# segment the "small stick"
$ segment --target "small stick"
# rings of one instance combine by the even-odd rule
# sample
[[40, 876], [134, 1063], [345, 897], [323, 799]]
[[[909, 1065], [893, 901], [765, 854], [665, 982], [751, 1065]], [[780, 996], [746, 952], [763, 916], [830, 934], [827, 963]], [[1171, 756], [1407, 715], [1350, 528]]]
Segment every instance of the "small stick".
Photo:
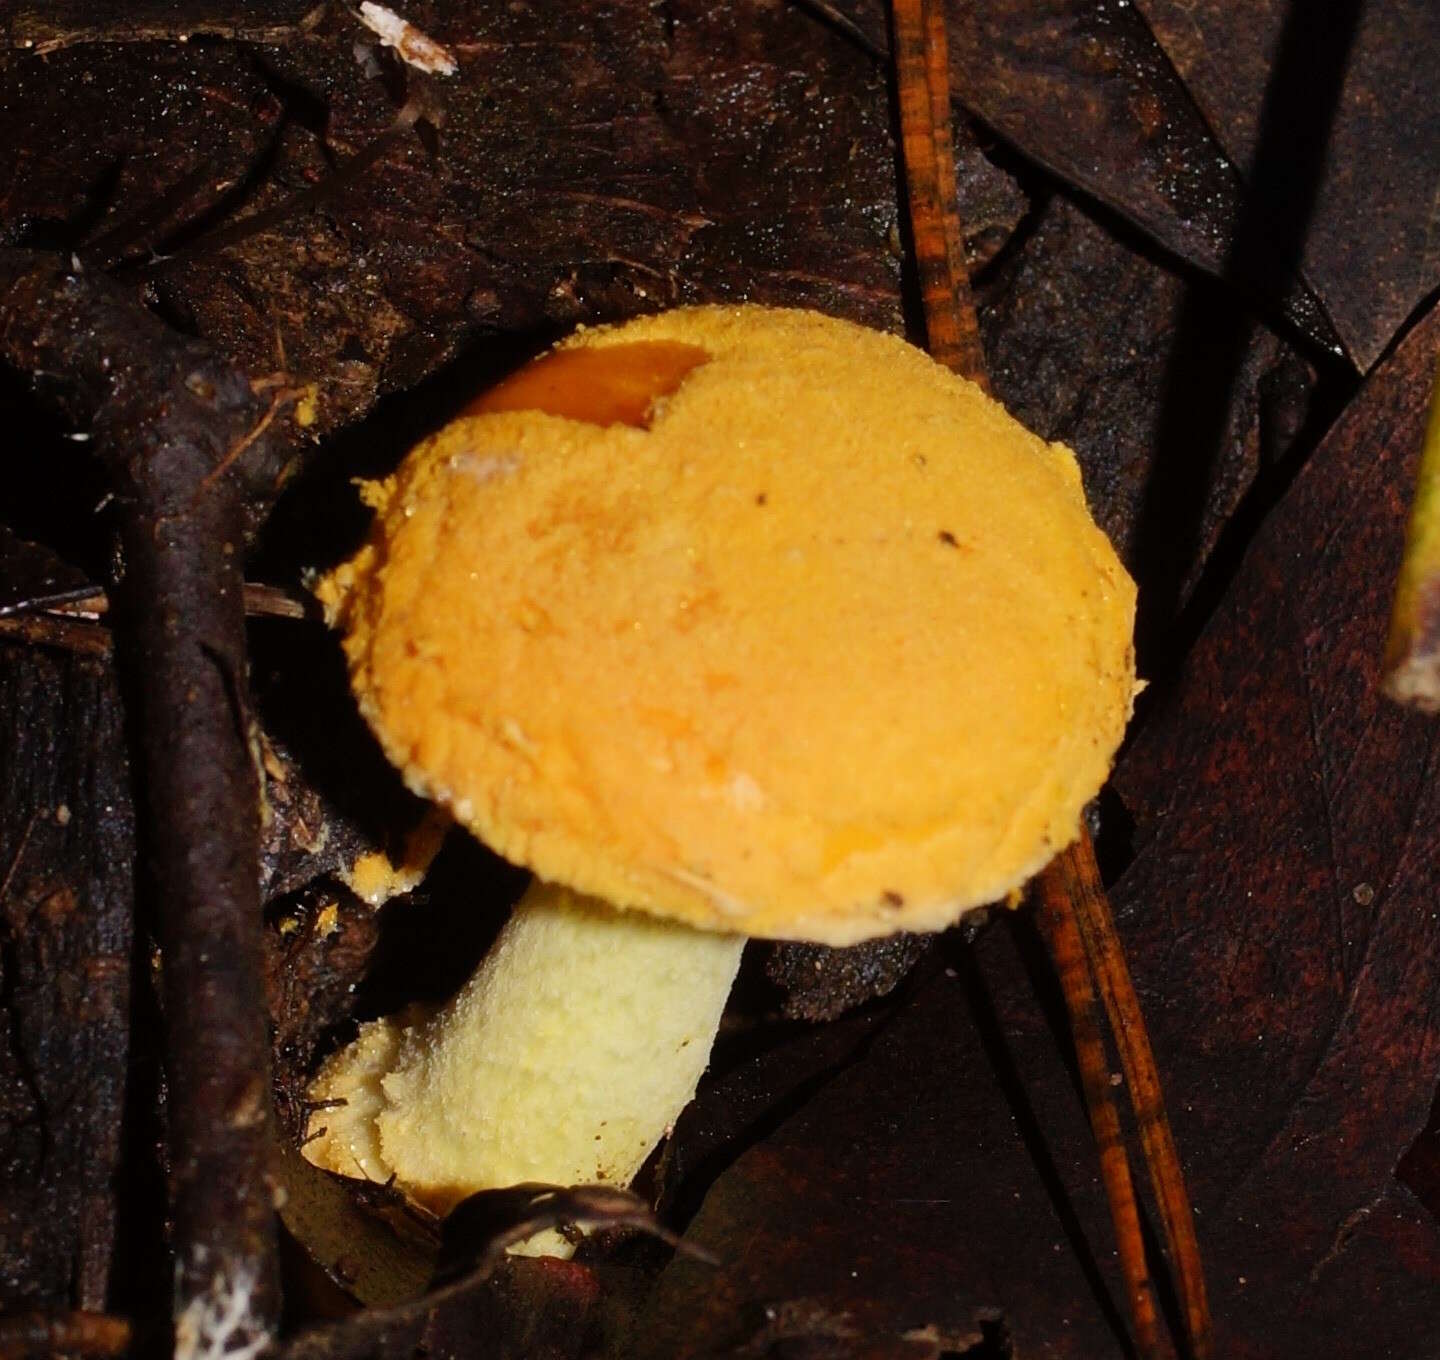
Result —
[[964, 257], [963, 240], [956, 202], [944, 10], [939, 0], [893, 0], [894, 45], [902, 144], [911, 231], [924, 308], [929, 351], [936, 360], [988, 390], [988, 376]]
[[116, 1356], [125, 1353], [132, 1344], [133, 1334], [130, 1322], [123, 1318], [95, 1312], [78, 1311], [64, 1314], [22, 1313], [0, 1319], [0, 1360], [40, 1360], [62, 1354], [98, 1356]]
[[[1175, 1267], [1192, 1358], [1207, 1360], [1211, 1344], [1211, 1323], [1193, 1218], [1150, 1044], [1087, 832], [1083, 830], [1079, 841], [1055, 859], [1040, 876], [1041, 918], [1067, 1003], [1086, 1102], [1100, 1157], [1138, 1347], [1145, 1357], [1159, 1354], [1158, 1313], [1145, 1259], [1137, 1202], [1110, 1081], [1092, 980], [1097, 980], [1121, 1058], [1150, 1175], [1159, 1204], [1163, 1234]], [[976, 313], [964, 264], [963, 237], [956, 207], [945, 20], [942, 0], [892, 0], [895, 55], [908, 202], [931, 351], [935, 358], [990, 391]]]
[[[11, 632], [24, 637], [30, 636], [20, 628], [7, 628], [6, 624], [30, 617], [62, 620], [75, 619], [92, 623], [108, 612], [110, 603], [107, 593], [99, 589], [86, 587], [32, 597], [0, 608], [0, 633]], [[283, 587], [262, 583], [246, 582], [243, 587], [244, 610], [247, 616], [273, 617], [297, 620], [318, 617], [316, 606], [307, 602], [305, 597]], [[80, 643], [64, 642], [57, 638], [56, 645], [82, 650]], [[108, 637], [101, 633], [101, 651], [109, 651]], [[37, 636], [36, 641], [47, 640]]]
[[1202, 1264], [1192, 1211], [1143, 1016], [1103, 886], [1088, 832], [1083, 832], [1079, 842], [1058, 859], [1042, 879], [1042, 893], [1059, 890], [1072, 905], [1092, 977], [1096, 979], [1115, 1038], [1154, 1192], [1160, 1209], [1161, 1226], [1176, 1272], [1180, 1298], [1194, 1360], [1204, 1360], [1211, 1352], [1211, 1323]]
[[1064, 871], [1042, 874], [1039, 887], [1040, 921], [1064, 994], [1082, 1084], [1112, 1218], [1137, 1348], [1144, 1360], [1161, 1356], [1157, 1308], [1147, 1266], [1132, 1176], [1122, 1135], [1118, 1110], [1112, 1095], [1107, 1061], [1087, 952], [1069, 891], [1068, 875]]
[[1391, 698], [1431, 714], [1440, 712], [1440, 368], [1437, 368], [1402, 562], [1397, 582], [1384, 661], [1384, 690]]
[[108, 630], [90, 622], [41, 613], [10, 617], [0, 616], [0, 638], [17, 640], [35, 645], [96, 657], [107, 657], [113, 648]]

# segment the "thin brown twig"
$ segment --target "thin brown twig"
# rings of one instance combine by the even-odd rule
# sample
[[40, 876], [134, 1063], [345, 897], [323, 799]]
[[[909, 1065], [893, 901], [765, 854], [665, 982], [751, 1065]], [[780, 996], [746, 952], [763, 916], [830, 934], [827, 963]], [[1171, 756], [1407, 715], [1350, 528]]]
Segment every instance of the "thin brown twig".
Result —
[[944, 10], [938, 0], [892, 0], [896, 78], [911, 234], [923, 301], [929, 351], [939, 362], [988, 389], [988, 378], [975, 309], [964, 260], [963, 237], [957, 210]]
[[950, 95], [947, 23], [943, 0], [923, 0], [927, 45], [926, 69], [930, 92], [932, 125], [935, 145], [936, 202], [940, 206], [944, 234], [947, 291], [958, 345], [955, 361], [943, 361], [989, 393], [991, 388], [966, 261], [963, 229], [958, 210], [952, 111]]
[[280, 1296], [274, 1202], [269, 1039], [265, 1024], [258, 874], [260, 820], [247, 691], [240, 549], [258, 524], [292, 448], [272, 432], [251, 439], [248, 453], [207, 496], [196, 494], [221, 457], [259, 424], [264, 410], [244, 377], [201, 342], [166, 327], [114, 281], [59, 257], [7, 250], [0, 253], [0, 359], [23, 372], [48, 374], [44, 397], [67, 420], [94, 433], [93, 451], [115, 486], [126, 567], [115, 583], [117, 666], [134, 735], [132, 767], [143, 793], [143, 843], [162, 956], [174, 1322], [177, 1354], [198, 1353], [198, 1339], [220, 1335], [231, 1351], [258, 1354], [278, 1331]]
[[[6, 627], [13, 620], [36, 616], [52, 621], [76, 619], [92, 623], [104, 616], [111, 609], [108, 594], [97, 587], [43, 594], [0, 607], [0, 634], [8, 632], [24, 637], [30, 637], [21, 627]], [[246, 582], [242, 588], [246, 616], [272, 617], [296, 620], [318, 617], [317, 606], [304, 595], [282, 587], [264, 583]], [[86, 650], [87, 641], [102, 652], [109, 650], [108, 636], [92, 628], [86, 630], [86, 636], [69, 642], [57, 637], [54, 643], [76, 650]], [[45, 641], [50, 639], [37, 636], [31, 640]]]
[[1092, 976], [1096, 979], [1116, 1042], [1160, 1215], [1165, 1242], [1176, 1271], [1178, 1291], [1194, 1360], [1204, 1360], [1211, 1354], [1212, 1332], [1203, 1268], [1189, 1196], [1164, 1101], [1157, 1068], [1139, 1002], [1103, 887], [1089, 834], [1082, 834], [1081, 841], [1057, 861], [1051, 879], [1061, 880], [1066, 898], [1071, 902]]
[[[1158, 1313], [1146, 1263], [1134, 1186], [1113, 1097], [1092, 979], [1098, 983], [1120, 1054], [1170, 1256], [1174, 1262], [1191, 1354], [1195, 1360], [1207, 1360], [1211, 1346], [1211, 1325], [1194, 1222], [1150, 1044], [1087, 832], [1056, 859], [1040, 877], [1041, 916], [1069, 1010], [1079, 1067], [1112, 1214], [1137, 1344], [1145, 1357], [1159, 1353]], [[963, 236], [956, 206], [946, 27], [942, 0], [892, 0], [895, 58], [907, 197], [931, 352], [937, 359], [989, 391], [984, 354], [964, 261]]]
[[39, 1360], [60, 1354], [106, 1356], [121, 1355], [129, 1349], [133, 1340], [133, 1330], [130, 1322], [123, 1318], [95, 1312], [78, 1311], [64, 1314], [24, 1313], [0, 1319], [0, 1360]]
[[[948, 161], [949, 180], [941, 182], [941, 160], [950, 144], [948, 75], [943, 12], [930, 0], [892, 0], [896, 66], [907, 194], [930, 351], [939, 362], [988, 388], [988, 375], [968, 283], [954, 245], [961, 236], [954, 200], [953, 160]], [[1073, 909], [1058, 879], [1042, 876], [1042, 921], [1067, 1004], [1083, 1086], [1113, 1220], [1136, 1342], [1146, 1360], [1158, 1355], [1157, 1309], [1146, 1265], [1136, 1199], [1101, 1036], [1099, 1014]]]
[[261, 616], [300, 620], [319, 616], [318, 607], [313, 598], [295, 593], [282, 587], [260, 583], [246, 582], [243, 588], [245, 613], [249, 616]]
[[107, 657], [113, 649], [109, 631], [89, 621], [42, 613], [0, 618], [0, 637], [94, 657]]
[[1041, 875], [1039, 919], [1065, 998], [1078, 1066], [1114, 1227], [1137, 1349], [1144, 1360], [1161, 1356], [1158, 1314], [1147, 1265], [1132, 1176], [1122, 1135], [1118, 1110], [1112, 1094], [1097, 1002], [1083, 940], [1064, 873]]

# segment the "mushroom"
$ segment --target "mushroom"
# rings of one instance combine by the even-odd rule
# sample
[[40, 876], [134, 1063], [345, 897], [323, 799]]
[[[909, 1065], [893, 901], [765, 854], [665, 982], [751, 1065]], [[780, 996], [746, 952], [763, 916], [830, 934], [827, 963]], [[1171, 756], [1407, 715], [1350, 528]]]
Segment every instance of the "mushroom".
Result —
[[1102, 784], [1132, 708], [1134, 586], [1087, 511], [1074, 455], [1029, 433], [992, 400], [900, 339], [810, 312], [736, 305], [682, 309], [576, 335], [505, 382], [415, 449], [391, 478], [366, 490], [378, 514], [370, 541], [319, 588], [343, 641], [360, 709], [410, 786], [536, 878], [477, 974], [436, 1013], [375, 1020], [320, 1070], [306, 1156], [327, 1169], [389, 1181], [439, 1211], [478, 1189], [527, 1181], [628, 1183], [696, 1090], [747, 935], [843, 945], [901, 930], [940, 930], [969, 909], [1007, 897], [1077, 836], [1082, 808]]

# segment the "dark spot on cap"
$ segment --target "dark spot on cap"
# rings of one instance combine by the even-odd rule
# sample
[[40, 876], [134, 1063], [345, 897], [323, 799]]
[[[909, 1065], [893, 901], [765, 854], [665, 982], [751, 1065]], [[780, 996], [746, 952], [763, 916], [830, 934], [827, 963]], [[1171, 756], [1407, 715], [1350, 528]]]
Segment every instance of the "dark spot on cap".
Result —
[[763, 491], [755, 495], [755, 505], [764, 507], [768, 502], [768, 493]]
[[882, 903], [889, 908], [896, 909], [903, 907], [904, 903], [904, 898], [902, 894], [893, 890], [885, 890], [882, 894]]
[[948, 530], [940, 530], [938, 536], [939, 541], [943, 544], [950, 547], [955, 548], [959, 547], [958, 541], [952, 532]]

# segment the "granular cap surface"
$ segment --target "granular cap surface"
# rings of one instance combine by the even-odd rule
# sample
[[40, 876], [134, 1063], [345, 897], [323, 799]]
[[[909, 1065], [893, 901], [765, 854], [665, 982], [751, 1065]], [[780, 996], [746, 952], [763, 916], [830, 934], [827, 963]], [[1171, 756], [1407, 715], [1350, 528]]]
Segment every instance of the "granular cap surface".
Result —
[[812, 313], [744, 306], [683, 309], [573, 336], [562, 349], [667, 342], [704, 351], [649, 407], [645, 427], [515, 409], [465, 415], [416, 447], [393, 477], [367, 489], [378, 515], [369, 545], [321, 584], [321, 597], [340, 628], [362, 711], [413, 789], [439, 802], [502, 855], [582, 892], [714, 930], [843, 944], [900, 930], [933, 930], [1017, 887], [1078, 835], [1080, 810], [1102, 785], [1132, 707], [1134, 586], [1087, 510], [1073, 454], [1028, 432], [994, 401], [899, 339]]

